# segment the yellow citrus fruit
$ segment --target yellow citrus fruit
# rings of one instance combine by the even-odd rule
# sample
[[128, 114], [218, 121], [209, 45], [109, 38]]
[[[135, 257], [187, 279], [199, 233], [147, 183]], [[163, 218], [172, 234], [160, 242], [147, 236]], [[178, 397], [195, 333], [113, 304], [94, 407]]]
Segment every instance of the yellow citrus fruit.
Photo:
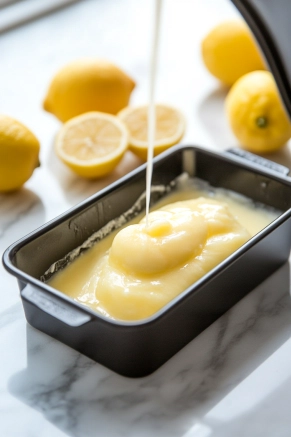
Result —
[[291, 124], [282, 105], [276, 85], [272, 75], [266, 71], [258, 71], [246, 74], [236, 82], [230, 90], [225, 101], [227, 116], [233, 132], [243, 147], [248, 150], [253, 152], [264, 153], [275, 151], [284, 145], [291, 138]]
[[85, 178], [92, 179], [102, 177], [111, 172], [117, 165], [123, 156], [128, 146], [128, 132], [124, 124], [115, 116], [109, 114], [98, 112], [89, 112], [73, 118], [64, 124], [61, 129], [56, 138], [55, 145], [55, 150], [58, 157], [77, 174]]
[[14, 191], [22, 187], [22, 186], [31, 176], [35, 168], [39, 166], [39, 155], [40, 145], [38, 140], [28, 128], [18, 121], [6, 115], [0, 115], [0, 192], [5, 192]]
[[123, 108], [128, 105], [131, 93], [135, 86], [135, 82], [117, 66], [105, 60], [93, 59], [82, 59], [70, 63], [59, 70], [52, 80], [43, 104], [45, 110], [52, 113], [60, 120], [64, 122], [75, 116], [91, 111], [97, 111], [115, 114]]
[[[156, 133], [154, 145], [154, 154], [155, 156], [172, 146], [178, 143], [183, 137], [185, 130], [185, 119], [183, 114], [178, 109], [165, 105], [160, 104], [155, 106], [156, 118]], [[142, 159], [147, 160], [148, 138], [148, 106], [140, 106], [138, 107], [127, 107], [118, 113], [118, 117], [124, 122], [128, 129], [129, 133], [129, 146], [130, 150]]]
[[206, 67], [211, 74], [225, 84], [230, 86], [243, 75], [252, 71], [265, 69], [264, 61], [262, 57], [251, 33], [246, 24], [240, 20], [231, 20], [220, 23], [209, 32], [202, 41], [201, 48], [202, 58]]

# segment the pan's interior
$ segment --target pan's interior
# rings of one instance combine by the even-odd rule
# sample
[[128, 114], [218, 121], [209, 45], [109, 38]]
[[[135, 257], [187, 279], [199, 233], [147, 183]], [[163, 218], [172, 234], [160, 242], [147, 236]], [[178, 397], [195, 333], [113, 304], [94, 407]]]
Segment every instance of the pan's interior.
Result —
[[[10, 254], [11, 261], [19, 270], [35, 278], [39, 279], [49, 267], [81, 244], [110, 221], [118, 217], [130, 208], [145, 190], [145, 169], [143, 168], [128, 177], [114, 189], [110, 188], [101, 195], [96, 195], [47, 226], [24, 240], [16, 246]], [[184, 147], [168, 153], [157, 159], [154, 166], [152, 185], [167, 185], [183, 172], [187, 172], [190, 176], [194, 176], [207, 182], [214, 187], [219, 187], [231, 190], [246, 196], [255, 201], [285, 212], [291, 207], [291, 188], [289, 183], [250, 168], [238, 159], [212, 153], [205, 150], [191, 147]]]

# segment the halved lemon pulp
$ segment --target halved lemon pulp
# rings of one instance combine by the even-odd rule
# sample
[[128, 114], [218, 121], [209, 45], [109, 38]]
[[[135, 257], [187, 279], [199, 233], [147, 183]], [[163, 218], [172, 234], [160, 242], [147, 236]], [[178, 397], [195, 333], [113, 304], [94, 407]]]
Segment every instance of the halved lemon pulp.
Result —
[[[176, 108], [166, 105], [159, 104], [155, 106], [156, 112], [156, 133], [154, 145], [154, 154], [155, 156], [172, 146], [178, 143], [182, 138], [185, 132], [185, 127], [186, 125], [184, 115]], [[118, 113], [118, 118], [124, 122], [129, 132], [129, 147], [136, 155], [145, 160], [147, 159], [148, 139], [148, 105], [137, 107], [126, 107]]]
[[128, 147], [128, 132], [124, 123], [116, 117], [112, 115], [100, 112], [89, 112], [73, 118], [64, 124], [56, 138], [55, 146], [55, 150], [58, 157], [77, 174], [83, 177], [92, 179], [104, 176], [112, 171], [120, 161]]

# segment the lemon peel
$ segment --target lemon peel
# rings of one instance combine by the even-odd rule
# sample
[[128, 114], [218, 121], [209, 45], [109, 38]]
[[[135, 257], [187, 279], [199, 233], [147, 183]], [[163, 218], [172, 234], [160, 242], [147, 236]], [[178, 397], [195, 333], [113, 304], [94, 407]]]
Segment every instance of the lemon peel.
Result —
[[55, 75], [51, 81], [45, 98], [43, 104], [45, 110], [55, 115], [60, 121], [64, 122], [80, 114], [92, 111], [107, 112], [105, 113], [115, 114], [123, 108], [128, 105], [131, 93], [135, 86], [135, 81], [132, 79], [116, 65], [106, 60], [91, 58], [86, 59], [80, 59], [69, 63], [60, 69]]
[[40, 166], [39, 159], [40, 143], [33, 133], [23, 124], [11, 117], [4, 115], [0, 115], [0, 192], [8, 192], [20, 189], [23, 185], [32, 175], [36, 167]]
[[242, 76], [252, 71], [265, 69], [265, 64], [262, 56], [250, 31], [245, 22], [241, 20], [236, 19], [222, 22], [215, 26], [203, 39], [201, 45], [201, 53], [203, 61], [208, 71], [215, 77], [227, 86], [231, 86]]
[[291, 124], [282, 105], [275, 82], [271, 73], [266, 71], [256, 71], [245, 75], [236, 82], [230, 90], [226, 98], [225, 104], [225, 108], [227, 116], [231, 129], [243, 148], [255, 153], [269, 153], [277, 150], [284, 146], [291, 136]]

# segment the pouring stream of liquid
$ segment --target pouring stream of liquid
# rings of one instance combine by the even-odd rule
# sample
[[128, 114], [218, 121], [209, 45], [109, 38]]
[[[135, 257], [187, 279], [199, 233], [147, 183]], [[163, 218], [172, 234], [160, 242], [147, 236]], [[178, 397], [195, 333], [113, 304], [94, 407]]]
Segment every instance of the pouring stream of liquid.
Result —
[[149, 94], [148, 117], [148, 146], [147, 157], [146, 180], [146, 226], [148, 226], [148, 218], [150, 202], [153, 162], [152, 164], [156, 129], [155, 93], [156, 76], [157, 66], [157, 59], [159, 40], [160, 19], [161, 15], [162, 0], [155, 0], [155, 12], [152, 47], [150, 64], [149, 87]]

